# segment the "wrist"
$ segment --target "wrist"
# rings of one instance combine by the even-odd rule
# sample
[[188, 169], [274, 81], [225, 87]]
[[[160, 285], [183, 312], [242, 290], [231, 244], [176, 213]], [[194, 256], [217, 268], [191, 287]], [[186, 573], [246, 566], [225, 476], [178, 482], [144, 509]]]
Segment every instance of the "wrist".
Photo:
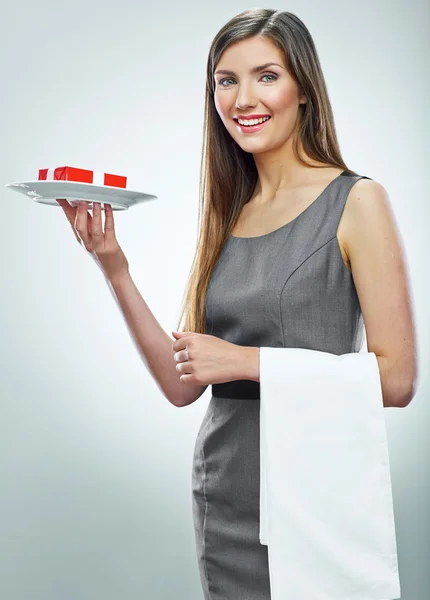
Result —
[[242, 353], [241, 363], [242, 375], [239, 379], [244, 379], [259, 382], [260, 380], [259, 366], [260, 366], [260, 347], [252, 347], [246, 346], [242, 348], [243, 352]]
[[114, 288], [122, 285], [124, 282], [129, 280], [131, 276], [129, 271], [128, 270], [114, 276], [106, 277], [107, 282]]

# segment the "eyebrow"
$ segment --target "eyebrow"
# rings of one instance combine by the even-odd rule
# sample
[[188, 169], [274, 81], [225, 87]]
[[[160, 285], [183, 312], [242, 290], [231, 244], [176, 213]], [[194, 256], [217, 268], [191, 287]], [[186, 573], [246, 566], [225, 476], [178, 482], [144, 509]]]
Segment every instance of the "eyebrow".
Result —
[[[283, 68], [282, 66], [277, 63], [273, 62], [270, 62], [263, 65], [258, 66], [254, 67], [250, 70], [250, 73], [256, 73], [267, 68], [268, 67], [272, 65], [275, 65], [279, 67]], [[236, 75], [233, 71], [227, 70], [218, 70], [213, 74], [219, 74]]]

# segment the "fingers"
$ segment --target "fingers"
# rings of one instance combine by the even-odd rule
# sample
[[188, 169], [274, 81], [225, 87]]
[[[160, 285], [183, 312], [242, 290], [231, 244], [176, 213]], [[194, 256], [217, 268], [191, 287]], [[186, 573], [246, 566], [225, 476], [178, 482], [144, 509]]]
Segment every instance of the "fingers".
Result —
[[185, 362], [189, 361], [189, 359], [188, 348], [185, 348], [185, 350], [179, 351], [174, 354], [174, 360], [178, 362]]
[[93, 202], [93, 211], [91, 223], [92, 250], [99, 250], [104, 248], [104, 236], [102, 228], [101, 209], [101, 204], [97, 202]]
[[66, 199], [56, 199], [57, 202], [61, 207], [66, 215], [66, 216], [71, 224], [73, 225], [75, 217], [76, 211], [77, 209], [72, 207]]
[[74, 227], [78, 233], [86, 249], [91, 252], [92, 251], [91, 242], [91, 217], [88, 212], [87, 207], [87, 203], [84, 201], [79, 201], [78, 206], [76, 212]]
[[77, 234], [74, 226], [77, 208], [76, 207], [72, 207], [66, 199], [56, 199], [57, 203], [61, 206], [71, 226], [76, 239], [81, 246], [82, 241]]
[[91, 223], [90, 234], [92, 241], [92, 249], [98, 251], [102, 251], [115, 239], [115, 235], [112, 210], [111, 205], [104, 204], [105, 214], [105, 230], [103, 233], [101, 203], [97, 202], [93, 202], [93, 213]]
[[112, 208], [110, 204], [104, 204], [105, 214], [105, 238], [107, 244], [115, 239], [115, 232], [113, 214]]
[[73, 229], [75, 236], [79, 244], [83, 244], [88, 251], [100, 250], [104, 249], [106, 243], [115, 239], [115, 234], [113, 214], [112, 208], [110, 204], [104, 204], [105, 216], [105, 232], [103, 234], [101, 210], [101, 203], [93, 202], [93, 216], [87, 211], [88, 201], [79, 201], [78, 206], [73, 208], [66, 199], [56, 199], [57, 203], [60, 205]]

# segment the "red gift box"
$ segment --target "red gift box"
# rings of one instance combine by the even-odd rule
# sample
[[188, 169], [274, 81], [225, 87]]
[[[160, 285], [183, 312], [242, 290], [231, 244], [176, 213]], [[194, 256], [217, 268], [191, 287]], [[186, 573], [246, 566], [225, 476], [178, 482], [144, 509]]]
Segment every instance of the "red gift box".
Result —
[[108, 186], [126, 188], [127, 177], [112, 174], [95, 172], [91, 170], [77, 168], [68, 166], [54, 168], [40, 169], [39, 172], [38, 180], [63, 180]]

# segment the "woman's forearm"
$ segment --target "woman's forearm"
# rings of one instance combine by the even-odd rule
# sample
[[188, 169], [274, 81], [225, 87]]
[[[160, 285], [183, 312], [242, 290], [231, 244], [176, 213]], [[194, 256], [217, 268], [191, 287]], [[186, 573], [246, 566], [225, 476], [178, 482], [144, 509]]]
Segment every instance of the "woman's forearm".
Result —
[[137, 349], [145, 364], [164, 396], [175, 406], [184, 406], [196, 400], [203, 392], [206, 386], [189, 385], [185, 386], [180, 380], [180, 374], [176, 369], [176, 363], [173, 357], [174, 353], [172, 346], [174, 342], [162, 328], [146, 303], [136, 286], [130, 274], [128, 273], [115, 280], [106, 280], [113, 296], [125, 319], [128, 329]]

